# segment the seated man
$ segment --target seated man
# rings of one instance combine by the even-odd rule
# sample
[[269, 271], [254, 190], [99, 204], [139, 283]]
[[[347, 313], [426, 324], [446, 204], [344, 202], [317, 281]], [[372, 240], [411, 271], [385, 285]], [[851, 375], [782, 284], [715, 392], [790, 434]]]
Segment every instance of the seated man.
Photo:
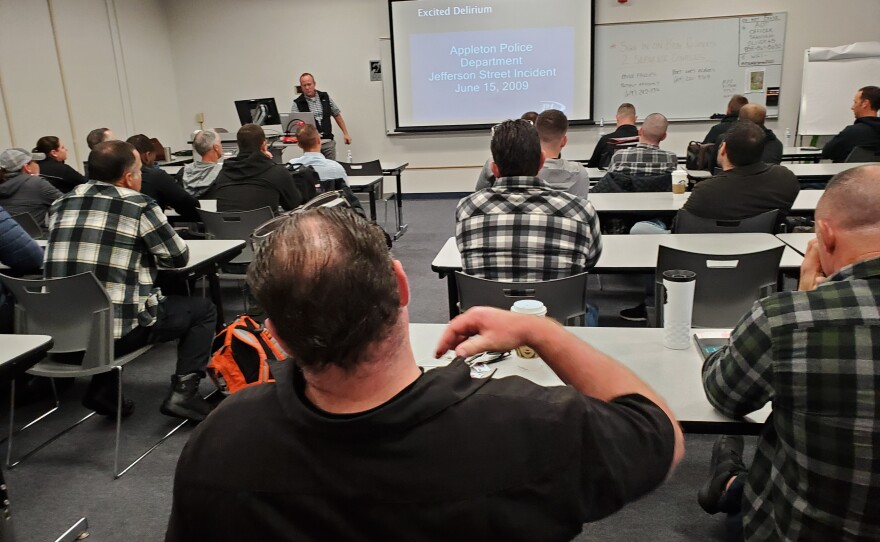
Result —
[[493, 187], [479, 191], [461, 200], [456, 208], [456, 238], [465, 273], [493, 280], [520, 281], [536, 281], [556, 279], [580, 273], [595, 265], [601, 253], [601, 237], [597, 215], [591, 204], [585, 199], [556, 190], [536, 176], [545, 162], [537, 130], [527, 120], [504, 121], [494, 128], [491, 143], [492, 161], [491, 168], [497, 179]]
[[47, 213], [52, 203], [63, 194], [48, 181], [39, 176], [40, 170], [38, 162], [45, 159], [45, 154], [32, 153], [20, 148], [11, 148], [0, 153], [0, 204], [12, 215], [27, 213], [31, 215], [45, 234], [48, 230], [46, 222]]
[[799, 291], [780, 292], [758, 301], [733, 331], [728, 344], [706, 360], [703, 367], [703, 385], [709, 401], [726, 416], [741, 417], [772, 403], [772, 414], [765, 423], [751, 467], [745, 470], [742, 437], [721, 437], [713, 450], [711, 476], [697, 494], [699, 503], [708, 513], [727, 512], [730, 535], [741, 540], [880, 540], [880, 515], [878, 511], [880, 448], [880, 425], [876, 422], [880, 404], [880, 322], [877, 312], [880, 282], [880, 165], [847, 170], [830, 181], [816, 208], [816, 239], [809, 243], [801, 269]]
[[537, 176], [555, 190], [564, 191], [584, 198], [588, 197], [590, 181], [589, 176], [583, 165], [578, 162], [565, 160], [561, 156], [561, 152], [567, 143], [568, 120], [565, 114], [555, 109], [547, 109], [540, 114], [535, 122], [535, 127], [538, 133], [545, 158], [544, 164]]
[[712, 127], [704, 138], [702, 143], [715, 143], [722, 134], [726, 133], [733, 123], [738, 120], [740, 111], [743, 106], [749, 103], [747, 98], [738, 94], [731, 97], [727, 106], [726, 112], [720, 122]]
[[299, 164], [312, 167], [318, 175], [321, 180], [341, 179], [343, 182], [348, 178], [345, 170], [339, 162], [326, 158], [321, 152], [321, 135], [314, 125], [304, 124], [296, 130], [297, 145], [302, 149], [304, 154], [300, 157], [289, 160], [289, 164]]
[[675, 153], [658, 148], [660, 144], [667, 136], [668, 119], [660, 113], [653, 113], [648, 115], [639, 130], [639, 142], [634, 146], [617, 151], [612, 157], [608, 168], [609, 172], [633, 176], [655, 176], [670, 173], [677, 168], [677, 157]]
[[825, 144], [822, 150], [822, 157], [831, 159], [835, 162], [844, 162], [855, 147], [862, 146], [876, 149], [880, 149], [880, 119], [877, 115], [880, 110], [880, 87], [874, 86], [865, 86], [856, 92], [851, 109], [855, 117], [854, 123], [846, 128]]
[[115, 140], [116, 138], [115, 134], [108, 128], [102, 127], [90, 131], [86, 138], [87, 144], [90, 150], [94, 150], [95, 146], [99, 143], [106, 141]]
[[[45, 256], [44, 273], [45, 278], [65, 277], [90, 271], [105, 288], [114, 306], [113, 330], [115, 355], [120, 356], [152, 343], [179, 340], [177, 347], [178, 358], [175, 373], [171, 378], [171, 388], [159, 410], [166, 415], [200, 421], [210, 412], [210, 406], [198, 393], [199, 382], [209, 359], [215, 328], [216, 313], [213, 303], [199, 297], [166, 295], [154, 285], [158, 266], [179, 267], [187, 263], [189, 256], [188, 246], [175, 232], [154, 200], [141, 194], [141, 157], [131, 144], [120, 141], [98, 143], [89, 156], [90, 181], [78, 186], [55, 202], [50, 211], [50, 234]], [[83, 401], [84, 406], [102, 415], [115, 416], [117, 403], [116, 371], [93, 376]], [[123, 399], [123, 415], [131, 414], [134, 406], [133, 402]]]
[[217, 177], [222, 166], [220, 162], [224, 155], [221, 140], [216, 132], [209, 130], [202, 130], [193, 135], [193, 148], [199, 159], [185, 165], [179, 172], [177, 177], [185, 191], [195, 198], [199, 198], [209, 191]]
[[[722, 220], [740, 220], [756, 216], [771, 210], [779, 210], [782, 217], [789, 212], [800, 190], [800, 184], [796, 176], [784, 166], [767, 164], [759, 160], [765, 148], [765, 135], [763, 129], [751, 121], [743, 120], [734, 124], [726, 134], [719, 151], [719, 164], [724, 172], [696, 184], [683, 209], [699, 217]], [[621, 310], [620, 317], [629, 321], [647, 321], [646, 304], [653, 301], [653, 275], [646, 286], [646, 302], [635, 307]], [[638, 222], [632, 228], [630, 234], [670, 233], [666, 223], [661, 220]]]
[[76, 186], [85, 182], [85, 177], [73, 168], [65, 163], [68, 156], [68, 150], [57, 136], [43, 136], [37, 142], [33, 152], [44, 154], [46, 158], [39, 162], [41, 176], [45, 178], [62, 193], [66, 193]]
[[595, 168], [606, 167], [611, 156], [606, 157], [606, 153], [609, 153], [609, 141], [614, 139], [625, 138], [629, 138], [638, 136], [638, 128], [636, 125], [637, 118], [635, 106], [630, 103], [624, 103], [619, 106], [615, 117], [616, 121], [616, 128], [613, 132], [603, 135], [600, 137], [588, 162], [587, 167]]
[[[161, 209], [173, 208], [184, 221], [197, 222], [201, 219], [196, 210], [200, 205], [198, 201], [178, 184], [172, 176], [155, 166], [155, 160], [156, 154], [151, 140], [145, 134], [138, 134], [128, 138], [127, 142], [133, 145], [140, 155], [142, 166], [142, 185], [141, 192], [155, 200]], [[90, 178], [94, 179], [90, 171]]]
[[659, 485], [683, 455], [683, 439], [677, 423], [661, 399], [628, 369], [574, 337], [552, 320], [485, 308], [472, 309], [452, 322], [437, 347], [438, 356], [453, 348], [461, 356], [528, 343], [569, 386], [543, 387], [518, 377], [473, 379], [470, 368], [461, 358], [444, 367], [422, 372], [409, 343], [409, 285], [401, 264], [391, 258], [380, 229], [355, 214], [336, 208], [293, 214], [266, 241], [249, 270], [248, 282], [270, 317], [266, 324], [291, 357], [272, 369], [276, 382], [247, 388], [227, 398], [192, 435], [178, 462], [166, 542], [198, 540], [569, 540], [580, 533], [584, 523], [610, 514]]
[[291, 210], [304, 203], [304, 199], [294, 184], [289, 172], [283, 166], [273, 162], [262, 127], [254, 124], [244, 124], [237, 133], [238, 154], [234, 158], [226, 159], [214, 185], [206, 197], [217, 199], [217, 210], [221, 212], [232, 211], [248, 211], [269, 206], [274, 212], [281, 208], [285, 210]]
[[[767, 111], [765, 107], [759, 104], [746, 104], [740, 109], [739, 116], [739, 120], [747, 120], [753, 122], [763, 129], [764, 133], [764, 138], [763, 149], [760, 160], [766, 164], [780, 164], [782, 160], [784, 147], [783, 144], [772, 131], [765, 126], [766, 116]], [[718, 148], [720, 149], [722, 138], [718, 138]]]
[[[491, 165], [492, 161], [491, 158], [486, 160], [477, 180], [475, 191], [478, 191], [493, 186], [496, 179], [492, 172]], [[520, 119], [525, 120], [535, 125], [539, 114], [534, 111], [528, 111], [521, 116]]]

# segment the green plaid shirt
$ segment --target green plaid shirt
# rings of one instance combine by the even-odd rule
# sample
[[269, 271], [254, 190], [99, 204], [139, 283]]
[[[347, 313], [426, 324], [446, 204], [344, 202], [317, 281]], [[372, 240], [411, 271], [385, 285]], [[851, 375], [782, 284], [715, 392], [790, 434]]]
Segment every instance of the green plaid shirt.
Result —
[[703, 368], [703, 382], [708, 399], [717, 409], [734, 418], [745, 415], [772, 401], [772, 415], [765, 424], [745, 488], [743, 525], [746, 540], [880, 540], [880, 257], [842, 268], [812, 292], [783, 292], [758, 301], [732, 332], [729, 345], [708, 358]]
[[157, 263], [167, 267], [182, 267], [188, 262], [189, 254], [187, 245], [168, 223], [166, 217], [153, 199], [138, 192], [103, 182], [89, 181], [55, 201], [51, 207], [49, 219], [50, 234], [45, 252], [44, 273], [45, 278], [65, 277], [89, 271], [93, 272], [110, 297], [114, 308], [114, 338], [120, 338], [139, 325], [147, 327], [155, 323], [159, 303], [164, 299], [160, 290], [154, 286], [157, 270]]

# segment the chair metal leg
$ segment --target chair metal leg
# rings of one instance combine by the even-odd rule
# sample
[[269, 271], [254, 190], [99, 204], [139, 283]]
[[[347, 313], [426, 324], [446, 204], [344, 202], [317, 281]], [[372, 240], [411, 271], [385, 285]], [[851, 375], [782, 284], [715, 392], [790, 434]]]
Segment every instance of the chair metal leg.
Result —
[[88, 531], [89, 527], [87, 518], [83, 517], [75, 523], [66, 531], [55, 540], [55, 542], [74, 542], [78, 540], [82, 540], [88, 537]]
[[60, 408], [60, 402], [53, 379], [51, 383], [53, 391], [55, 406], [46, 412], [34, 419], [18, 430], [14, 430], [15, 385], [15, 380], [13, 379], [11, 384], [11, 388], [9, 432], [7, 439], [7, 448], [6, 465], [8, 469], [12, 469], [23, 461], [95, 415], [95, 412], [91, 412], [76, 422], [51, 437], [33, 449], [24, 454], [15, 462], [12, 461], [13, 449], [13, 439], [14, 435], [19, 434], [37, 423], [56, 411]]

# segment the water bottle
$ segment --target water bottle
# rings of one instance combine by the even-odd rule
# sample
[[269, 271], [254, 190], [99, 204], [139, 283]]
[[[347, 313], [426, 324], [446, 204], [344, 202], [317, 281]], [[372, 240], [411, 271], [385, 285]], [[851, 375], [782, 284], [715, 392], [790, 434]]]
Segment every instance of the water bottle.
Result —
[[600, 117], [599, 130], [599, 135], [600, 137], [604, 135], [605, 133], [604, 127], [605, 125], [604, 117]]
[[348, 163], [352, 163], [353, 161], [352, 152], [350, 148], [349, 148], [347, 152], [347, 161]]
[[663, 273], [663, 305], [658, 309], [663, 311], [664, 328], [663, 343], [666, 348], [675, 349], [688, 349], [690, 342], [693, 304], [695, 289], [696, 273], [688, 270], [668, 270]]
[[791, 140], [792, 136], [790, 128], [786, 128], [785, 133], [785, 146], [790, 148], [791, 144]]

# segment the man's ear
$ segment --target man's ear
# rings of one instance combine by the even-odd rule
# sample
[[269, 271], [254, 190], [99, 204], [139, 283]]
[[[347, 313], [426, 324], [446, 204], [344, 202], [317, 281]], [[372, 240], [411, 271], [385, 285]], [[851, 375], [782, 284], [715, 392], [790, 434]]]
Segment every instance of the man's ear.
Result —
[[275, 326], [271, 319], [267, 318], [264, 322], [264, 326], [269, 332], [281, 347], [288, 355], [292, 355], [290, 348], [286, 344], [280, 337]]
[[410, 300], [410, 291], [407, 278], [400, 260], [393, 260], [393, 270], [397, 281], [400, 298], [400, 306], [403, 307], [408, 305]]
[[492, 173], [496, 179], [500, 178], [500, 176], [499, 169], [497, 165], [494, 161], [490, 161], [490, 168], [492, 172]]
[[727, 156], [727, 150], [726, 141], [723, 141], [718, 149], [718, 156]]
[[833, 254], [836, 248], [836, 233], [833, 227], [825, 220], [815, 220], [815, 226], [816, 236], [821, 250], [828, 254]]
[[561, 141], [561, 143], [560, 148], [564, 148], [566, 146], [568, 139], [567, 140], [567, 135], [568, 134], [564, 135]]
[[667, 137], [667, 133], [664, 133], [661, 138], [660, 138], [658, 143], [664, 141]]

